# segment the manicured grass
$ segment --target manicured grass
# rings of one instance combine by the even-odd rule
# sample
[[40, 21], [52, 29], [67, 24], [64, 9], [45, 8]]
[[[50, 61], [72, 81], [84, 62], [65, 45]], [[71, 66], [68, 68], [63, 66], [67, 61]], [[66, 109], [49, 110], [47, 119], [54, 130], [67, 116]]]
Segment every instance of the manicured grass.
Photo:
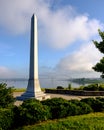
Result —
[[[25, 92], [26, 90], [26, 88], [13, 88], [13, 92]], [[46, 90], [44, 89], [46, 88], [41, 88], [42, 91]]]
[[67, 118], [56, 120], [51, 121], [53, 120], [51, 120], [49, 121], [36, 124], [35, 125], [25, 126], [21, 128], [15, 129], [18, 130], [103, 130], [104, 128], [104, 113], [90, 113], [92, 114], [83, 115], [75, 116], [71, 116]]
[[26, 88], [13, 88], [13, 92], [25, 92], [26, 90]]

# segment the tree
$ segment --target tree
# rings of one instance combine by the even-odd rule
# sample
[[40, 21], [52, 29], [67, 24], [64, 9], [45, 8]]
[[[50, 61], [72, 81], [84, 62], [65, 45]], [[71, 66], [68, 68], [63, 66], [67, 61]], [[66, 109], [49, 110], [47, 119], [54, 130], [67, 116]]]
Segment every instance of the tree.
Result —
[[[104, 54], [104, 32], [101, 32], [100, 29], [98, 31], [100, 36], [102, 40], [99, 42], [93, 40], [93, 42], [96, 47], [100, 52]], [[95, 71], [103, 73], [101, 75], [102, 78], [104, 78], [104, 57], [93, 67], [92, 67]]]

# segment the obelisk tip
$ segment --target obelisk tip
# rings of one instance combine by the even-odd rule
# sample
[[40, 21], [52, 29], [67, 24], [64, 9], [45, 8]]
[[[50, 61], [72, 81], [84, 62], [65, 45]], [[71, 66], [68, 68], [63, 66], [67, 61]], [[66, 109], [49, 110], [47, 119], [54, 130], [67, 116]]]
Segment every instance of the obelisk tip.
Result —
[[34, 17], [35, 19], [36, 15], [35, 12], [32, 16], [32, 19]]

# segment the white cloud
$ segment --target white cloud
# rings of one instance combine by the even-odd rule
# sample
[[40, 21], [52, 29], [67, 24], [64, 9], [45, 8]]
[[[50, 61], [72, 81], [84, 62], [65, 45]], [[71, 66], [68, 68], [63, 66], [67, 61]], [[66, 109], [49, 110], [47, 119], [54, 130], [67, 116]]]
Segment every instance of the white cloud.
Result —
[[46, 42], [47, 43], [51, 46], [55, 48], [61, 49], [66, 47], [71, 44], [77, 40], [87, 40], [97, 33], [97, 29], [100, 28], [101, 28], [101, 24], [98, 20], [94, 19], [89, 20], [88, 16], [84, 15], [80, 15], [70, 6], [66, 6], [62, 8], [58, 8], [58, 9], [53, 11], [50, 7], [51, 2], [46, 0], [21, 0], [23, 1], [17, 0], [1, 0], [0, 3], [0, 26], [1, 26], [9, 30], [9, 33], [20, 34], [24, 33], [28, 31], [30, 27], [30, 19], [31, 15], [35, 12], [37, 15], [39, 19], [40, 26], [39, 31], [40, 33], [39, 38], [42, 43]]
[[44, 36], [47, 41], [55, 48], [61, 49], [66, 47], [74, 42], [78, 40], [83, 40], [87, 41], [88, 40], [97, 33], [98, 28], [101, 28], [99, 21], [98, 21], [94, 19], [93, 20], [89, 20], [87, 16], [79, 16], [81, 15], [73, 17], [73, 14], [72, 14], [68, 16], [64, 15], [67, 14], [68, 10], [70, 10], [71, 9], [64, 10], [63, 8], [63, 10], [52, 13], [51, 16], [49, 13], [48, 19], [49, 17], [48, 23], [46, 20], [44, 26], [45, 24], [44, 33], [42, 34], [46, 34]]
[[25, 71], [25, 70], [22, 69], [22, 71], [20, 70], [15, 70], [5, 66], [0, 66], [0, 77], [1, 79], [6, 78], [10, 78], [8, 79], [13, 78], [24, 78], [22, 77], [27, 78], [27, 74], [26, 74], [25, 75], [24, 77], [24, 73], [26, 73]]
[[[89, 43], [84, 45], [80, 48], [80, 49], [72, 54], [65, 57], [61, 59], [59, 63], [57, 64], [56, 69], [59, 72], [66, 72], [72, 75], [73, 77], [76, 73], [76, 75], [83, 75], [88, 76], [90, 73], [90, 75], [95, 77], [95, 75], [93, 74], [95, 74], [92, 69], [93, 66], [101, 59], [102, 55], [95, 47], [93, 44]], [[99, 74], [96, 73], [97, 77]]]
[[14, 72], [6, 67], [4, 66], [0, 66], [0, 78], [6, 78], [4, 77], [8, 78], [12, 77], [14, 74]]

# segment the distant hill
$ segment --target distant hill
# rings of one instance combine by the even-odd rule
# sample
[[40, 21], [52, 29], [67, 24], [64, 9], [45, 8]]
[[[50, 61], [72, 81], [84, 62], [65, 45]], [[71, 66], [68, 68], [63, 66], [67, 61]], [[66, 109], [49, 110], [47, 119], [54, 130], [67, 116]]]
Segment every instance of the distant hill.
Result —
[[82, 85], [94, 83], [104, 83], [104, 79], [100, 78], [78, 78], [74, 79], [70, 79], [67, 81], [70, 81], [74, 83], [76, 83], [80, 85]]

